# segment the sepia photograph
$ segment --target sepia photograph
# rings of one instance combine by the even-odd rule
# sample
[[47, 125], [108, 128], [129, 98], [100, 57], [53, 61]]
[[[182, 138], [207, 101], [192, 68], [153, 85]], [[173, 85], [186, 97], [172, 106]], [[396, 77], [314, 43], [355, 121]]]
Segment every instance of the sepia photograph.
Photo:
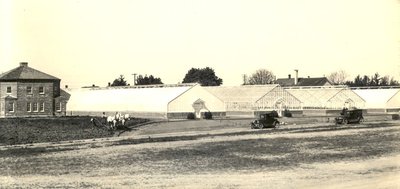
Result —
[[100, 0], [0, 0], [0, 188], [37, 189], [41, 188], [158, 189], [226, 189], [302, 188], [400, 189], [400, 0]]

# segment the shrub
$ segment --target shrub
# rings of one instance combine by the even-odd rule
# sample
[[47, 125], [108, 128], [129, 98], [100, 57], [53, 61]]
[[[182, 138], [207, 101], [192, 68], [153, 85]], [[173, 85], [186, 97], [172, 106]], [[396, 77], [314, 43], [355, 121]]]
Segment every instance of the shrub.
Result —
[[194, 120], [195, 118], [195, 114], [194, 113], [190, 113], [188, 114], [187, 115], [187, 119]]
[[212, 119], [212, 113], [210, 112], [205, 112], [204, 114], [204, 118], [207, 119]]
[[279, 115], [277, 111], [273, 110], [272, 112], [271, 110], [271, 115], [274, 117], [279, 117]]
[[283, 113], [283, 116], [286, 117], [292, 117], [292, 113], [287, 109], [285, 109]]

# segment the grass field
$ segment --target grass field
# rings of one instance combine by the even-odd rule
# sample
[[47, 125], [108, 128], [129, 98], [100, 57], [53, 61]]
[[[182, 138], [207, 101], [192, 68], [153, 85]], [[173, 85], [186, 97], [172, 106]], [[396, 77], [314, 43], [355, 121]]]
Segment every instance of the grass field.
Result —
[[297, 125], [284, 125], [277, 129], [250, 130], [246, 121], [231, 121], [223, 122], [204, 120], [195, 122], [175, 122], [150, 124], [123, 134], [121, 137], [105, 139], [82, 143], [77, 142], [66, 145], [55, 144], [9, 147], [0, 149], [0, 188], [398, 188], [400, 176], [400, 126], [399, 122], [381, 123], [369, 123], [361, 125], [336, 126], [327, 124]]
[[[51, 142], [55, 142], [76, 140], [109, 137], [113, 136], [117, 133], [124, 131], [122, 128], [116, 131], [111, 131], [103, 127], [95, 127], [90, 121], [91, 117], [83, 116], [81, 117], [68, 117], [46, 118], [16, 118], [0, 119], [0, 145], [27, 144], [32, 143]], [[126, 126], [131, 127], [149, 121], [145, 119], [135, 119], [127, 121]]]

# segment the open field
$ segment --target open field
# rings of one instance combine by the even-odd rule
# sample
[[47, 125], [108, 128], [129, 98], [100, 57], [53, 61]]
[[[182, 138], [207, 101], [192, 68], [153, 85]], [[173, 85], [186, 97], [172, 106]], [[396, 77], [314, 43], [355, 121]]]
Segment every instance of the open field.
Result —
[[[116, 131], [110, 131], [103, 127], [97, 127], [90, 123], [90, 117], [86, 116], [82, 116], [80, 117], [67, 117], [45, 118], [14, 118], [0, 119], [0, 145], [27, 144], [32, 143], [49, 142], [72, 141], [72, 140], [89, 139], [107, 137], [111, 137], [124, 131], [123, 129]], [[127, 121], [126, 126], [130, 127], [149, 121], [145, 119], [135, 119]]]
[[58, 144], [47, 143], [24, 145], [4, 146], [0, 148], [0, 188], [400, 188], [400, 123], [396, 121], [384, 122], [372, 122], [360, 125], [335, 126], [331, 124], [284, 125], [277, 129], [250, 130], [246, 121], [231, 120], [217, 124], [217, 120], [205, 120], [194, 122], [175, 122], [150, 124], [115, 137]]

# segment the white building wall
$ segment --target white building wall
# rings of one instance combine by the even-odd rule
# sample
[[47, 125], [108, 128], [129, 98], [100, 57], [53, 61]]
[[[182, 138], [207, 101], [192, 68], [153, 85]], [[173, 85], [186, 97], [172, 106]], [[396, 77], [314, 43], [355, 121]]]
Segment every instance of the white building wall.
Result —
[[200, 99], [205, 102], [205, 105], [208, 110], [212, 112], [225, 112], [225, 106], [224, 102], [201, 87], [200, 85], [196, 85], [190, 89], [180, 95], [171, 101], [168, 105], [168, 112], [194, 112], [193, 103], [198, 100]]

